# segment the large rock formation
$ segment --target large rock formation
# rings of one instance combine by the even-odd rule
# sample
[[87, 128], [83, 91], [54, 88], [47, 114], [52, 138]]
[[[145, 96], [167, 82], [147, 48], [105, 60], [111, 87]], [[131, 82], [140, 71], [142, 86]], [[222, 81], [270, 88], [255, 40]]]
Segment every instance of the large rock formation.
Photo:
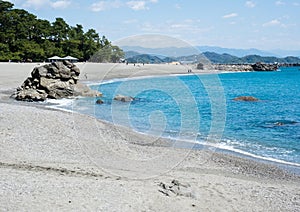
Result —
[[79, 68], [72, 63], [67, 61], [61, 62], [56, 62], [35, 68], [31, 73], [31, 77], [28, 77], [17, 91], [13, 96], [18, 100], [29, 101], [43, 101], [48, 98], [57, 99], [70, 97], [77, 96], [101, 96], [102, 94], [97, 91], [91, 90], [88, 86], [78, 83], [79, 76], [80, 72]]
[[253, 65], [251, 65], [254, 71], [275, 71], [279, 68], [278, 64], [267, 64], [259, 62], [257, 63], [256, 63]]

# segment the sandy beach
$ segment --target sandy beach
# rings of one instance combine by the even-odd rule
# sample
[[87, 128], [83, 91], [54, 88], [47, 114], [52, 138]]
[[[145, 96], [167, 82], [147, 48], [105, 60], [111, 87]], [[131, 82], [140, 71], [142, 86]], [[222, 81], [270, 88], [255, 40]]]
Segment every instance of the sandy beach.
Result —
[[[209, 150], [196, 150], [176, 148], [173, 141], [137, 133], [127, 128], [113, 125], [86, 115], [46, 108], [44, 103], [30, 103], [13, 101], [10, 96], [14, 91], [30, 74], [33, 68], [39, 64], [0, 63], [0, 199], [1, 211], [39, 211], [43, 210], [60, 211], [219, 211], [300, 211], [300, 177], [270, 164], [255, 161]], [[121, 78], [178, 74], [187, 74], [187, 70], [191, 68], [194, 73], [205, 73], [209, 71], [197, 71], [194, 67], [177, 65], [106, 64], [79, 63], [78, 66], [81, 70], [80, 80], [86, 83]]]

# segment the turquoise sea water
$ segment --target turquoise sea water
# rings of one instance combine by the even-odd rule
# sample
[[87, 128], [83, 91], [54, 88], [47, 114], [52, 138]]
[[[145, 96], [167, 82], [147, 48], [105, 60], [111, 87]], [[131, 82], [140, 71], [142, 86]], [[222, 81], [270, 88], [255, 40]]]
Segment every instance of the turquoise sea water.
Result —
[[[284, 163], [300, 165], [300, 67], [282, 68], [276, 72], [227, 73], [215, 75], [192, 75], [157, 77], [106, 82], [99, 85], [92, 85], [92, 89], [97, 89], [104, 94], [103, 99], [105, 103], [97, 106], [94, 98], [85, 98], [76, 100], [72, 106], [64, 106], [65, 108], [92, 115], [96, 117], [116, 124], [128, 126], [140, 132], [192, 141], [197, 143], [210, 145], [242, 154]], [[133, 102], [127, 103], [115, 101], [113, 97], [118, 94], [136, 97]], [[246, 102], [232, 101], [237, 96], [253, 96], [261, 100], [257, 102]]]

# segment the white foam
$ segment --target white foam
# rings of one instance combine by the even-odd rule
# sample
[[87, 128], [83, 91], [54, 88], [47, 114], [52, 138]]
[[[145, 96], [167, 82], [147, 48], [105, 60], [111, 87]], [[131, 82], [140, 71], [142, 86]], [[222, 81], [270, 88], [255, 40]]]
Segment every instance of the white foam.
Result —
[[[300, 167], [300, 164], [292, 162], [285, 161], [280, 159], [277, 159], [269, 157], [262, 156], [251, 153], [238, 149], [235, 148], [231, 146], [227, 145], [223, 143], [212, 143], [206, 142], [206, 143], [202, 145], [209, 146], [210, 146], [215, 148], [229, 151], [237, 153], [243, 155], [258, 159], [262, 160], [269, 161], [273, 162], [287, 165]], [[201, 142], [200, 144], [202, 144]]]
[[63, 98], [65, 99], [48, 99], [44, 102], [46, 103], [55, 104], [55, 105], [64, 106], [68, 106], [73, 104], [74, 99], [69, 99]]
[[[182, 141], [188, 143], [199, 144], [205, 146], [206, 148], [211, 150], [218, 149], [227, 151], [240, 154], [241, 155], [247, 156], [252, 158], [261, 160], [266, 161], [273, 162], [285, 165], [300, 167], [300, 164], [292, 162], [285, 161], [280, 159], [277, 159], [269, 157], [262, 156], [251, 153], [238, 149], [237, 149], [232, 146], [227, 145], [223, 143], [218, 142], [214, 143], [210, 142], [201, 142], [197, 140], [187, 140], [178, 138], [174, 138], [174, 137], [169, 136], [167, 137], [163, 137], [165, 138], [178, 141]], [[142, 133], [145, 134], [147, 133]]]
[[44, 102], [47, 104], [51, 104], [50, 105], [46, 105], [45, 107], [53, 109], [57, 109], [62, 111], [74, 113], [78, 113], [77, 112], [71, 109], [66, 109], [66, 107], [72, 106], [74, 102], [74, 99], [48, 99]]

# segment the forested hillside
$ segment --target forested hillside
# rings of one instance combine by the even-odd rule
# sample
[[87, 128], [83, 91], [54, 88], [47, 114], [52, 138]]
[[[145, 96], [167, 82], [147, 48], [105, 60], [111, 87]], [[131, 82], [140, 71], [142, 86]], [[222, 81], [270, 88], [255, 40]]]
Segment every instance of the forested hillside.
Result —
[[82, 61], [89, 60], [92, 55], [95, 62], [115, 62], [124, 56], [123, 52], [118, 46], [113, 46], [105, 36], [101, 36], [93, 29], [89, 29], [85, 32], [82, 25], [78, 24], [75, 26], [69, 26], [63, 18], [57, 18], [52, 24], [47, 20], [43, 20], [38, 18], [34, 15], [22, 9], [13, 9], [14, 5], [12, 3], [0, 0], [0, 61], [43, 61], [52, 56], [56, 55], [62, 57], [69, 55], [79, 58]]

